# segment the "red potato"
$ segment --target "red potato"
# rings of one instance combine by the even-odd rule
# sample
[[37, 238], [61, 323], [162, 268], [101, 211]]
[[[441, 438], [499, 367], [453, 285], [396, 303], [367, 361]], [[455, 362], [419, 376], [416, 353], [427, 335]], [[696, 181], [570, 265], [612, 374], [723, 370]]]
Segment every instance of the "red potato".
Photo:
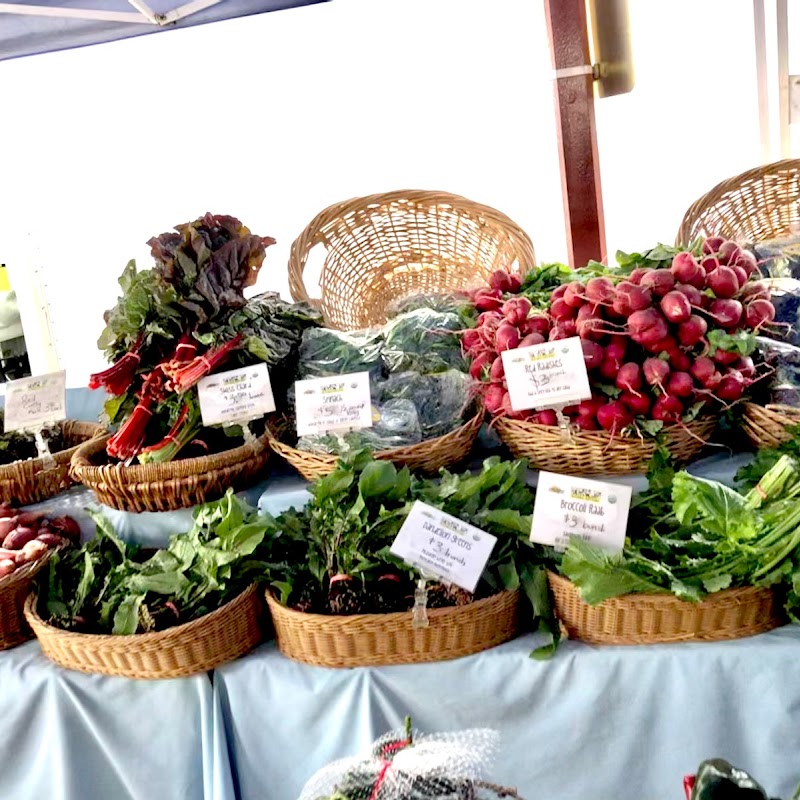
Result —
[[633, 415], [628, 407], [619, 401], [610, 401], [599, 408], [597, 414], [597, 421], [604, 430], [614, 433], [618, 433], [633, 422]]
[[706, 275], [706, 286], [712, 290], [717, 298], [733, 298], [738, 292], [740, 288], [739, 281], [734, 270], [730, 267], [722, 265]]
[[54, 517], [49, 520], [48, 527], [60, 535], [76, 543], [80, 542], [81, 529], [78, 523], [74, 518], [65, 515]]
[[2, 559], [0, 562], [0, 579], [14, 572], [16, 568], [16, 564], [15, 561], [8, 559]]
[[656, 399], [651, 411], [651, 415], [653, 419], [664, 422], [675, 422], [679, 421], [684, 411], [683, 405], [677, 397], [667, 394], [663, 394]]
[[651, 404], [651, 399], [647, 394], [623, 391], [620, 395], [618, 399], [622, 402], [637, 416], [646, 416], [650, 410]]
[[769, 300], [761, 299], [755, 299], [748, 303], [745, 309], [745, 322], [746, 326], [754, 329], [758, 329], [773, 321], [776, 313], [774, 305]]
[[683, 293], [674, 289], [662, 297], [659, 305], [664, 315], [670, 323], [679, 323], [687, 321], [691, 315], [691, 305], [687, 296]]
[[694, 385], [692, 377], [690, 373], [685, 371], [673, 371], [670, 374], [666, 387], [666, 393], [678, 397], [684, 398], [691, 397], [694, 392]]
[[34, 539], [27, 542], [22, 548], [16, 560], [18, 565], [22, 563], [28, 563], [36, 560], [49, 550], [48, 546], [44, 542]]
[[15, 530], [8, 534], [3, 541], [3, 548], [13, 550], [18, 550], [24, 547], [30, 541], [36, 538], [38, 529], [21, 526], [17, 526]]
[[64, 538], [50, 531], [44, 532], [39, 531], [35, 541], [40, 541], [47, 545], [50, 548], [58, 547], [65, 543]]
[[0, 519], [18, 516], [19, 511], [15, 508], [8, 502], [0, 503]]
[[683, 347], [691, 347], [699, 343], [703, 338], [708, 330], [708, 326], [705, 320], [698, 315], [692, 314], [686, 321], [679, 324], [678, 329], [678, 340]]
[[643, 362], [643, 372], [645, 380], [650, 386], [664, 386], [670, 372], [669, 364], [663, 359], [650, 357]]
[[19, 517], [17, 516], [12, 517], [0, 518], [0, 541], [10, 534], [14, 530], [15, 530], [19, 522]]
[[618, 388], [632, 393], [636, 393], [642, 388], [642, 373], [639, 364], [632, 362], [627, 362], [621, 366], [617, 374], [615, 383]]

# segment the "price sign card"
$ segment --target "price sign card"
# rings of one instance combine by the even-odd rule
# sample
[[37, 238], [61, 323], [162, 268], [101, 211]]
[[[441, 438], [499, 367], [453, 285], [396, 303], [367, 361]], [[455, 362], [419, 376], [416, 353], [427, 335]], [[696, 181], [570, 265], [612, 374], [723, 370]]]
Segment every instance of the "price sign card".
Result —
[[417, 568], [422, 572], [457, 585], [470, 592], [474, 591], [496, 542], [496, 537], [420, 501], [416, 501], [391, 547], [391, 552]]
[[547, 408], [571, 404], [592, 397], [580, 338], [574, 337], [505, 351], [501, 353], [512, 409], [516, 411]]
[[372, 427], [373, 423], [369, 377], [369, 373], [365, 371], [331, 377], [300, 380], [295, 382], [296, 423], [298, 436], [313, 434], [319, 434]]
[[45, 425], [66, 419], [66, 370], [62, 371], [10, 381], [6, 383], [5, 406], [5, 430], [32, 430], [40, 428]]
[[263, 362], [253, 366], [222, 372], [204, 377], [198, 383], [198, 391], [203, 425], [238, 423], [258, 418], [276, 410], [267, 365]]
[[531, 540], [543, 544], [550, 545], [561, 551], [565, 551], [571, 537], [576, 536], [610, 552], [618, 552], [622, 550], [625, 538], [632, 491], [630, 486], [599, 481], [542, 471], [539, 475], [534, 505]]

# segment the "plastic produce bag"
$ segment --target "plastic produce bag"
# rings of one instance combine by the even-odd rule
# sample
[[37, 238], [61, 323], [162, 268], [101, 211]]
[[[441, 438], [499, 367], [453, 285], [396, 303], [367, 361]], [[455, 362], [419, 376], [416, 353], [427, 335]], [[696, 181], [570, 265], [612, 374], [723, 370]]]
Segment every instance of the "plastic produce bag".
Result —
[[428, 439], [442, 435], [460, 426], [470, 405], [470, 393], [471, 379], [465, 374], [455, 369], [431, 374], [421, 374], [414, 372], [405, 372], [392, 374], [384, 381], [376, 384], [374, 390], [375, 399], [380, 403], [385, 402], [391, 398], [403, 398], [412, 402], [417, 409], [422, 438]]
[[383, 342], [383, 333], [379, 330], [370, 330], [346, 332], [325, 328], [313, 328], [305, 330], [300, 346], [298, 359], [298, 379], [325, 377], [363, 371], [369, 371], [373, 380], [383, 374], [382, 346]]
[[439, 312], [459, 312], [459, 309], [467, 304], [468, 299], [466, 294], [452, 293], [432, 293], [428, 294], [417, 294], [391, 301], [386, 310], [387, 318], [391, 319], [399, 315], [412, 311], [425, 308]]
[[769, 403], [800, 407], [800, 347], [760, 336], [757, 339], [759, 353], [767, 367], [773, 371], [759, 397], [755, 398], [765, 404]]
[[750, 248], [759, 263], [759, 268], [764, 277], [777, 278], [787, 278], [800, 279], [800, 231], [798, 235], [751, 244]]
[[397, 316], [384, 326], [384, 340], [383, 355], [389, 372], [398, 372], [411, 370], [422, 373], [442, 371], [451, 368], [465, 368], [458, 332], [464, 327], [461, 318], [457, 312], [441, 312], [426, 308], [421, 308]]

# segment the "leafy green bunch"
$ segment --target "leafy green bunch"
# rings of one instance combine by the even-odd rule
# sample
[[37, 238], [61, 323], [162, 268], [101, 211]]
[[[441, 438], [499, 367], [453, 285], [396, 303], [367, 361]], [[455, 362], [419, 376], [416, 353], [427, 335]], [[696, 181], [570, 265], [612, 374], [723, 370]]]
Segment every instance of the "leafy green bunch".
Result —
[[39, 611], [50, 623], [67, 629], [93, 633], [131, 634], [162, 629], [202, 616], [236, 596], [265, 570], [253, 555], [262, 543], [270, 527], [268, 521], [229, 491], [222, 499], [197, 507], [192, 528], [187, 533], [172, 535], [167, 548], [148, 553], [124, 542], [116, 535], [110, 521], [99, 512], [92, 512], [98, 534], [81, 548], [54, 555], [50, 562], [48, 575], [39, 592]]

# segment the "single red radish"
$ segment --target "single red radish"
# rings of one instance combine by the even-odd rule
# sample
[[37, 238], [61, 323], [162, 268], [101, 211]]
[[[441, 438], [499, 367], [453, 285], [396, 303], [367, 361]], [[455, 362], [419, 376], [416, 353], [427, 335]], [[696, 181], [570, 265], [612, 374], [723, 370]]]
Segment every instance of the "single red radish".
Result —
[[594, 277], [589, 280], [585, 287], [585, 295], [588, 302], [597, 305], [609, 305], [613, 302], [615, 295], [615, 288], [613, 283], [609, 277]]
[[579, 415], [573, 422], [578, 429], [585, 431], [597, 431], [599, 427], [595, 416]]
[[678, 340], [683, 347], [692, 347], [700, 342], [706, 334], [708, 327], [705, 319], [693, 313], [687, 320], [678, 326]]
[[713, 236], [705, 239], [702, 245], [702, 249], [703, 253], [708, 255], [717, 253], [724, 242], [724, 238], [717, 236]]
[[628, 280], [632, 283], [639, 285], [641, 284], [642, 280], [653, 269], [641, 267], [637, 267], [632, 271], [628, 277]]
[[663, 315], [653, 308], [632, 313], [628, 319], [627, 326], [634, 341], [645, 346], [650, 343], [663, 339], [669, 333], [667, 322]]
[[733, 298], [738, 292], [740, 287], [738, 279], [733, 269], [727, 266], [722, 265], [706, 275], [706, 286], [712, 290], [717, 298]]
[[743, 375], [737, 369], [729, 369], [722, 377], [715, 390], [716, 396], [723, 401], [734, 402], [740, 399], [744, 393], [747, 383]]
[[748, 303], [745, 309], [745, 323], [748, 328], [758, 329], [774, 320], [776, 311], [774, 305], [769, 300], [761, 299], [755, 299]]
[[653, 419], [664, 422], [675, 422], [679, 421], [683, 413], [684, 409], [683, 405], [679, 398], [668, 394], [663, 394], [656, 399], [651, 410], [651, 415]]
[[529, 333], [519, 341], [518, 347], [525, 347], [543, 343], [546, 341], [545, 337], [539, 333]]
[[690, 369], [692, 361], [688, 354], [678, 348], [676, 348], [668, 352], [668, 362], [672, 370], [687, 372]]
[[668, 353], [677, 348], [678, 344], [674, 337], [670, 335], [658, 340], [651, 342], [644, 346], [644, 349], [649, 353], [656, 355], [658, 355], [665, 352]]
[[674, 288], [675, 282], [675, 275], [668, 269], [657, 269], [650, 272], [642, 278], [641, 285], [649, 290], [657, 297], [662, 297]]
[[507, 321], [516, 326], [518, 326], [525, 322], [532, 308], [531, 301], [524, 297], [515, 297], [506, 301], [501, 308], [501, 312]]
[[758, 299], [770, 300], [771, 296], [770, 291], [767, 285], [764, 281], [749, 281], [741, 290], [740, 298], [743, 302], [747, 302]]
[[721, 264], [718, 258], [714, 255], [710, 255], [702, 259], [701, 266], [707, 274], [717, 269]]
[[708, 355], [718, 364], [725, 366], [731, 365], [740, 357], [736, 352], [719, 349], [716, 349]]
[[758, 263], [754, 254], [748, 250], [742, 249], [739, 254], [735, 259], [733, 263], [738, 266], [744, 269], [746, 274], [749, 276], [758, 271]]
[[580, 282], [574, 281], [567, 285], [563, 298], [564, 302], [571, 307], [576, 309], [585, 304], [584, 287]]
[[604, 348], [596, 342], [586, 339], [581, 339], [581, 344], [584, 360], [587, 370], [597, 369], [602, 364], [604, 357]]
[[645, 381], [652, 386], [663, 386], [668, 377], [670, 370], [669, 364], [663, 359], [651, 357], [646, 359], [643, 363], [643, 370]]
[[519, 331], [517, 327], [508, 322], [503, 322], [497, 329], [495, 340], [497, 352], [502, 352], [511, 349], [515, 349], [519, 344], [520, 340]]
[[483, 396], [484, 405], [487, 411], [493, 415], [499, 414], [503, 407], [504, 399], [507, 393], [505, 389], [499, 384], [491, 384], [487, 389]]
[[568, 284], [562, 284], [552, 290], [550, 297], [550, 301], [551, 303], [556, 300], [562, 298], [566, 291]]
[[694, 379], [698, 381], [701, 386], [705, 387], [716, 373], [716, 364], [712, 359], [706, 356], [700, 356], [695, 359], [690, 368], [690, 373]]
[[489, 290], [482, 290], [476, 294], [474, 302], [475, 307], [480, 311], [486, 311], [499, 309], [503, 303], [499, 296], [499, 293], [496, 294]]
[[622, 402], [637, 416], [644, 416], [648, 414], [651, 406], [651, 398], [646, 394], [623, 391], [620, 395], [618, 399]]
[[503, 270], [495, 270], [490, 276], [488, 280], [489, 286], [493, 289], [503, 293], [510, 292], [512, 286], [509, 273]]
[[508, 291], [511, 293], [517, 293], [521, 288], [521, 280], [519, 276], [515, 273], [509, 273], [509, 281], [510, 287]]
[[745, 269], [737, 264], [732, 264], [727, 267], [732, 270], [736, 276], [740, 292], [747, 282], [748, 282], [749, 278], [748, 274]]
[[612, 359], [622, 362], [626, 354], [628, 345], [628, 339], [622, 335], [611, 335], [605, 347], [605, 356]]
[[558, 418], [554, 409], [544, 409], [534, 413], [532, 418], [535, 423], [553, 427], [558, 426]]
[[731, 366], [742, 375], [745, 380], [752, 380], [756, 374], [755, 366], [752, 358], [748, 356], [742, 356]]
[[726, 329], [731, 329], [736, 327], [742, 319], [743, 311], [743, 306], [739, 301], [732, 299], [714, 299], [709, 306], [708, 312], [720, 326]]
[[596, 417], [597, 412], [600, 407], [605, 404], [606, 400], [604, 397], [593, 396], [578, 403], [578, 412], [580, 416]]
[[563, 320], [576, 318], [577, 309], [567, 304], [563, 298], [551, 302], [549, 310], [551, 317], [558, 322]]
[[550, 321], [547, 317], [540, 314], [535, 314], [528, 317], [520, 327], [521, 333], [525, 335], [533, 333], [538, 333], [545, 337], [548, 335], [551, 327]]
[[673, 395], [683, 398], [691, 397], [694, 391], [694, 385], [692, 377], [689, 372], [681, 371], [673, 371], [670, 375], [666, 387], [666, 394]]
[[500, 382], [504, 377], [504, 366], [502, 357], [498, 355], [494, 360], [491, 365], [489, 373], [489, 377], [492, 382]]
[[677, 290], [673, 290], [664, 295], [661, 299], [660, 304], [661, 309], [668, 321], [675, 323], [680, 323], [688, 320], [691, 314], [691, 305], [687, 296], [683, 293]]
[[638, 392], [642, 386], [642, 374], [639, 364], [632, 362], [627, 362], [621, 366], [617, 374], [615, 383], [618, 389], [634, 393]]
[[598, 369], [599, 374], [605, 379], [611, 381], [615, 381], [618, 372], [621, 366], [621, 363], [615, 359], [610, 359], [606, 356], [600, 365]]
[[690, 283], [696, 274], [700, 266], [693, 254], [688, 251], [684, 251], [677, 254], [673, 259], [670, 269], [674, 275], [677, 282], [684, 283]]
[[476, 380], [481, 380], [484, 368], [489, 368], [496, 356], [496, 354], [491, 352], [485, 352], [480, 354], [473, 360], [469, 370], [471, 377]]
[[604, 430], [614, 433], [618, 433], [633, 422], [633, 415], [628, 407], [620, 401], [610, 401], [599, 408], [597, 414], [597, 421]]
[[724, 264], [734, 263], [740, 256], [742, 251], [738, 244], [732, 241], [725, 241], [720, 246], [718, 252], [718, 257], [721, 263]]
[[703, 295], [699, 288], [690, 284], [676, 284], [675, 291], [679, 292], [685, 295], [691, 306], [695, 306], [698, 307], [702, 305], [703, 301]]

